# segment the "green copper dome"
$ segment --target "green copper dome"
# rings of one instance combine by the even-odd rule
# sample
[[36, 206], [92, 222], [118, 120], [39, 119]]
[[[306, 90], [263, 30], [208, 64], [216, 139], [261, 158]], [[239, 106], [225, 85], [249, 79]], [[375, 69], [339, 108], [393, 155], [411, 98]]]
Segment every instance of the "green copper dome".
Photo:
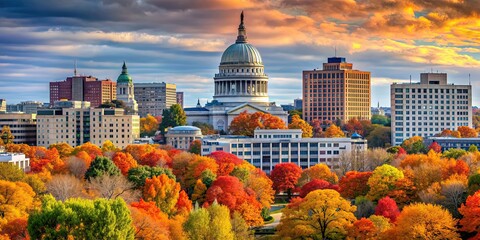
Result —
[[122, 68], [122, 72], [117, 79], [117, 83], [133, 83], [131, 76], [128, 73], [127, 68], [125, 63], [124, 61]]

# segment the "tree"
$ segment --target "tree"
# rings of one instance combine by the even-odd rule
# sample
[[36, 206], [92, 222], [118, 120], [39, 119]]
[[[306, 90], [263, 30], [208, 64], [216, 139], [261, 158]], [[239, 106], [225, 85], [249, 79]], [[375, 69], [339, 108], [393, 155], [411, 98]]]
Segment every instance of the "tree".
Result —
[[324, 136], [322, 123], [317, 119], [315, 119], [311, 121], [311, 125], [313, 129], [312, 128], [312, 133], [314, 138], [319, 138]]
[[445, 158], [450, 158], [457, 159], [468, 153], [465, 150], [456, 148], [451, 148], [449, 149], [444, 151], [442, 155]]
[[10, 127], [8, 125], [4, 125], [1, 132], [0, 133], [0, 137], [2, 140], [3, 144], [11, 144], [13, 143], [13, 139], [15, 138], [11, 132]]
[[18, 240], [23, 239], [30, 239], [27, 229], [27, 220], [26, 216], [21, 218], [17, 218], [13, 220], [10, 221], [1, 228], [0, 233], [0, 239], [4, 239], [2, 237], [3, 234], [9, 235], [6, 239]]
[[60, 201], [64, 201], [70, 198], [76, 198], [81, 197], [85, 194], [83, 193], [84, 187], [82, 181], [75, 177], [71, 175], [54, 175], [51, 180], [46, 184], [47, 192], [51, 194], [56, 199]]
[[153, 136], [155, 133], [159, 128], [159, 123], [157, 119], [151, 115], [149, 114], [147, 114], [147, 116], [143, 118], [140, 119], [140, 133], [142, 137], [147, 136]]
[[222, 151], [215, 151], [210, 154], [209, 157], [213, 158], [218, 165], [218, 169], [217, 174], [219, 176], [223, 176], [228, 175], [233, 171], [235, 167], [243, 163], [243, 160], [237, 157], [236, 155]]
[[94, 159], [98, 156], [102, 156], [103, 154], [102, 149], [97, 146], [89, 142], [88, 142], [76, 147], [75, 147], [71, 154], [73, 155], [77, 155], [79, 152], [84, 151], [90, 156], [90, 159]]
[[0, 226], [12, 220], [28, 216], [28, 212], [33, 208], [35, 193], [29, 185], [23, 182], [11, 182], [3, 180], [0, 180]]
[[364, 131], [362, 123], [356, 118], [352, 118], [347, 121], [348, 122], [344, 125], [344, 129], [349, 133], [347, 134], [351, 135], [356, 132], [357, 133], [361, 135], [364, 135]]
[[291, 122], [288, 126], [289, 129], [301, 129], [302, 131], [302, 137], [307, 138], [311, 138], [313, 135], [313, 127], [305, 121], [302, 119], [301, 119], [299, 115], [293, 115], [292, 118]]
[[395, 222], [400, 212], [396, 203], [394, 200], [387, 196], [379, 200], [377, 205], [375, 209], [375, 215], [379, 215], [388, 218], [391, 222]]
[[12, 182], [19, 181], [20, 181], [25, 178], [25, 174], [23, 170], [18, 167], [17, 165], [8, 163], [0, 163], [0, 180], [4, 180]]
[[368, 192], [370, 188], [368, 184], [367, 185], [368, 180], [372, 174], [372, 172], [361, 172], [351, 171], [346, 173], [346, 175], [342, 177], [339, 183], [340, 192], [343, 198], [353, 199], [359, 196], [365, 196]]
[[249, 227], [239, 212], [234, 212], [232, 217], [231, 219], [232, 231], [234, 236], [233, 237], [234, 240], [253, 240], [254, 238], [252, 233], [249, 229]]
[[70, 156], [74, 149], [73, 147], [66, 143], [54, 143], [49, 146], [48, 149], [52, 149], [53, 148], [57, 149], [58, 152], [60, 156], [60, 158], [64, 159]]
[[230, 221], [230, 213], [227, 207], [215, 203], [207, 209], [203, 208], [196, 207], [192, 212], [188, 218], [184, 226], [187, 233], [190, 239], [195, 240], [211, 239], [214, 240], [233, 239], [234, 235], [232, 231], [232, 225]]
[[161, 149], [156, 149], [150, 152], [143, 154], [138, 162], [142, 165], [146, 165], [152, 167], [156, 166], [165, 167], [169, 166], [169, 168], [172, 164], [172, 160], [168, 154], [169, 153], [165, 150]]
[[173, 127], [179, 126], [183, 126], [187, 124], [186, 119], [186, 115], [184, 111], [180, 105], [178, 104], [172, 104], [169, 109], [167, 109], [163, 110], [162, 119], [162, 121], [159, 126], [161, 133], [165, 133], [168, 128]]
[[139, 202], [135, 202], [131, 203], [130, 208], [131, 215], [133, 224], [135, 228], [135, 239], [153, 240], [155, 239], [166, 240], [170, 239], [169, 220], [166, 214], [161, 212], [156, 206], [154, 202], [146, 202], [141, 199]]
[[120, 175], [121, 173], [117, 166], [109, 159], [105, 157], [96, 157], [87, 170], [85, 174], [85, 179], [89, 180], [92, 178], [99, 177], [97, 176], [107, 175], [111, 176]]
[[192, 126], [194, 126], [200, 128], [203, 135], [210, 135], [217, 134], [218, 132], [218, 131], [214, 129], [214, 127], [210, 124], [202, 122], [194, 121], [193, 123], [192, 121]]
[[120, 197], [126, 201], [127, 203], [137, 201], [140, 195], [138, 191], [134, 190], [134, 183], [130, 182], [122, 175], [111, 176], [109, 175], [101, 175], [95, 178], [91, 178], [87, 185], [90, 192], [95, 196], [107, 199], [115, 199]]
[[188, 197], [187, 193], [183, 190], [181, 190], [179, 194], [179, 197], [175, 207], [177, 210], [177, 214], [179, 213], [183, 213], [187, 215], [189, 214], [192, 209], [193, 206], [192, 203]]
[[302, 186], [299, 196], [302, 198], [303, 198], [309, 193], [315, 190], [324, 189], [330, 189], [338, 191], [339, 189], [338, 185], [335, 185], [328, 182], [324, 180], [319, 179], [315, 179], [311, 181]]
[[468, 150], [468, 152], [474, 153], [479, 151], [478, 150], [477, 146], [472, 144], [472, 146], [471, 144]]
[[461, 133], [458, 131], [453, 131], [449, 129], [445, 129], [439, 134], [437, 134], [437, 136], [442, 137], [450, 137], [461, 138]]
[[396, 181], [404, 177], [403, 172], [392, 166], [386, 164], [376, 168], [373, 172], [372, 175], [368, 180], [368, 184], [370, 188], [369, 193], [368, 191], [367, 197], [371, 200], [377, 200], [387, 195], [390, 191], [394, 189]]
[[132, 156], [135, 160], [140, 161], [142, 156], [145, 155], [145, 154], [155, 150], [157, 145], [149, 144], [136, 144], [134, 145], [127, 145], [127, 147], [123, 150], [127, 153], [131, 154]]
[[345, 135], [343, 131], [338, 127], [334, 124], [332, 124], [326, 129], [325, 133], [325, 137], [328, 138], [341, 138], [345, 137]]
[[124, 202], [120, 197], [114, 200], [98, 199], [92, 200], [73, 198], [75, 199], [69, 199], [64, 202], [55, 200], [52, 196], [46, 195], [43, 200], [41, 210], [31, 214], [28, 220], [28, 231], [32, 239], [129, 239], [134, 239], [134, 230], [129, 210]]
[[275, 192], [272, 187], [273, 183], [271, 179], [267, 177], [265, 173], [260, 169], [256, 168], [251, 170], [249, 174], [248, 179], [244, 185], [249, 188], [255, 192], [256, 199], [260, 202], [263, 207], [270, 208], [270, 206], [274, 201], [274, 196]]
[[474, 138], [478, 137], [478, 134], [475, 129], [471, 128], [467, 126], [459, 126], [457, 129], [457, 130], [460, 134], [462, 138]]
[[390, 143], [391, 135], [391, 128], [389, 127], [374, 125], [374, 128], [366, 138], [368, 142], [368, 146], [372, 148], [382, 148], [390, 146], [389, 141]]
[[137, 162], [129, 153], [117, 152], [113, 155], [112, 159], [113, 163], [117, 166], [123, 175], [126, 176], [128, 175], [128, 171], [132, 168], [136, 168], [138, 166]]
[[480, 238], [480, 191], [476, 191], [472, 196], [468, 196], [465, 203], [458, 209], [459, 213], [463, 216], [458, 223], [461, 225], [461, 230], [467, 232], [472, 233], [476, 233], [475, 237], [471, 239], [476, 239]]
[[273, 182], [273, 187], [277, 192], [286, 191], [290, 200], [293, 190], [295, 189], [302, 172], [301, 168], [296, 165], [297, 164], [291, 163], [281, 163], [276, 165], [271, 172], [270, 177]]
[[350, 202], [342, 198], [338, 192], [334, 190], [327, 189], [325, 190], [317, 190], [310, 193], [302, 200], [297, 200], [288, 205], [283, 211], [283, 215], [277, 230], [278, 235], [282, 238], [303, 239], [329, 239], [347, 234], [345, 230], [347, 226], [353, 223], [356, 219], [353, 213], [357, 208], [351, 205]]
[[180, 184], [175, 182], [176, 181], [170, 178], [165, 174], [158, 176], [154, 176], [151, 178], [147, 178], [143, 190], [143, 198], [148, 201], [154, 201], [159, 208], [165, 213], [171, 217], [176, 211], [175, 207], [177, 203], [179, 196], [180, 188]]
[[286, 129], [286, 125], [284, 121], [280, 118], [267, 113], [260, 112], [256, 112], [251, 114], [246, 111], [244, 111], [234, 118], [230, 124], [229, 129], [230, 133], [235, 135], [254, 136], [254, 130], [258, 128], [261, 129]]
[[201, 140], [197, 139], [191, 142], [189, 147], [188, 152], [199, 155], [201, 154], [201, 144], [202, 144]]
[[408, 139], [404, 140], [402, 144], [401, 145], [402, 148], [405, 149], [408, 154], [421, 153], [427, 153], [426, 148], [423, 143], [423, 138], [419, 136], [415, 136]]
[[363, 196], [360, 196], [355, 198], [355, 205], [357, 208], [354, 214], [356, 218], [360, 219], [361, 218], [365, 217], [369, 217], [375, 213], [375, 206], [373, 202], [367, 198]]
[[456, 222], [448, 211], [437, 205], [419, 203], [415, 203], [405, 207], [397, 218], [393, 239], [439, 239], [437, 238], [446, 239], [460, 239], [455, 227]]
[[209, 157], [203, 156], [194, 155], [194, 157], [192, 161], [188, 162], [186, 173], [184, 178], [185, 182], [185, 184], [184, 188], [188, 189], [194, 186], [196, 182], [196, 180], [200, 178], [201, 177], [203, 172], [208, 169], [212, 172], [210, 173], [216, 174], [218, 170], [218, 164], [216, 164], [215, 160]]
[[379, 115], [372, 115], [371, 122], [373, 124], [377, 124], [386, 126], [390, 126], [390, 120], [387, 116]]
[[432, 150], [438, 153], [442, 153], [441, 152], [442, 147], [436, 142], [432, 142], [429, 146], [428, 149], [431, 150]]
[[380, 234], [390, 229], [392, 226], [389, 219], [382, 216], [375, 215], [371, 215], [368, 219], [372, 221], [374, 224], [377, 230], [377, 233]]
[[369, 219], [365, 218], [360, 218], [362, 219], [356, 220], [353, 224], [353, 225], [348, 228], [348, 234], [347, 239], [360, 239], [358, 240], [368, 239], [372, 240], [374, 239], [378, 239], [377, 232], [377, 230], [373, 222]]
[[298, 184], [300, 187], [307, 183], [308, 182], [315, 179], [319, 179], [324, 180], [331, 183], [336, 183], [338, 182], [338, 178], [336, 174], [330, 170], [330, 167], [323, 163], [320, 163], [304, 170], [303, 171], [299, 180], [298, 179]]

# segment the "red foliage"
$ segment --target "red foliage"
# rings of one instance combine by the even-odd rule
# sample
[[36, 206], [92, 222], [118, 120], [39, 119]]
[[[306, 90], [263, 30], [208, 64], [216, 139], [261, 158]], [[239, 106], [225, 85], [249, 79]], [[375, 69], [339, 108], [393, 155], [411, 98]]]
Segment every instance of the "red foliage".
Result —
[[112, 160], [116, 166], [120, 169], [123, 175], [128, 175], [128, 172], [130, 168], [138, 167], [137, 166], [137, 162], [129, 153], [117, 152], [113, 155]]
[[314, 179], [303, 186], [300, 191], [300, 197], [303, 198], [309, 193], [315, 190], [324, 189], [332, 189], [338, 191], [339, 191], [339, 186], [337, 185], [332, 184], [324, 180], [318, 179]]
[[450, 176], [455, 174], [460, 175], [468, 176], [470, 171], [468, 164], [465, 161], [461, 160], [450, 160], [449, 163], [448, 162], [443, 170], [442, 175], [443, 179], [448, 179]]
[[173, 148], [171, 149], [170, 149], [167, 151], [169, 156], [173, 159], [174, 157], [175, 156], [183, 151]]
[[236, 155], [222, 151], [218, 151], [211, 153], [209, 156], [215, 160], [219, 167], [217, 172], [217, 176], [225, 176], [230, 174], [233, 170], [235, 166], [242, 164], [243, 160], [237, 157]]
[[460, 230], [465, 232], [476, 233], [476, 234], [472, 239], [480, 239], [480, 230], [479, 232], [480, 226], [480, 191], [476, 191], [474, 195], [468, 197], [465, 203], [461, 205], [461, 207], [457, 210], [464, 216], [458, 223], [462, 226]]
[[61, 159], [59, 154], [56, 148], [48, 149], [42, 147], [30, 147], [31, 154], [30, 161], [30, 166], [31, 172], [36, 173], [42, 172], [42, 171], [46, 170], [50, 172], [61, 173], [65, 168], [65, 163]]
[[192, 210], [192, 202], [188, 197], [188, 196], [184, 190], [180, 191], [178, 200], [176, 204], [176, 206], [177, 212], [188, 213]]
[[401, 147], [398, 149], [397, 156], [403, 155], [406, 155], [407, 153], [405, 149]]
[[206, 197], [206, 201], [210, 204], [216, 199], [219, 204], [225, 205], [231, 210], [235, 210], [242, 203], [248, 198], [247, 193], [245, 192], [243, 184], [236, 177], [228, 176], [220, 176], [213, 182], [211, 186], [207, 191]]
[[293, 163], [280, 163], [275, 166], [271, 173], [270, 177], [273, 182], [273, 187], [277, 192], [284, 191], [288, 191], [290, 194], [292, 190], [294, 190], [302, 173], [302, 169]]
[[389, 219], [390, 219], [391, 222], [395, 222], [397, 217], [401, 214], [396, 203], [394, 200], [387, 196], [379, 200], [377, 205], [375, 209], [375, 215], [383, 216]]
[[0, 232], [0, 236], [1, 238], [1, 234], [6, 234], [8, 235], [10, 239], [30, 239], [27, 229], [27, 218], [18, 218], [10, 221], [5, 225], [2, 228]]
[[375, 235], [377, 230], [373, 222], [370, 220], [366, 218], [362, 218], [360, 219], [355, 221], [353, 225], [352, 226], [348, 228], [348, 236], [351, 237], [346, 239], [375, 239]]
[[141, 210], [145, 213], [154, 218], [156, 218], [162, 214], [161, 210], [156, 206], [155, 202], [146, 202], [142, 199], [141, 198], [139, 202], [132, 202], [131, 205], [133, 207]]
[[340, 193], [344, 198], [353, 199], [359, 196], [363, 196], [367, 194], [369, 190], [369, 187], [367, 183], [369, 179], [373, 172], [364, 172], [348, 171], [346, 175], [342, 177], [339, 183]]
[[442, 147], [436, 142], [432, 142], [428, 148], [430, 149], [428, 150], [433, 150], [438, 153], [440, 153], [442, 149]]
[[167, 151], [160, 149], [155, 149], [155, 150], [142, 155], [140, 159], [139, 163], [143, 165], [147, 165], [152, 167], [157, 166], [166, 166], [171, 167], [172, 165], [172, 158], [169, 156]]

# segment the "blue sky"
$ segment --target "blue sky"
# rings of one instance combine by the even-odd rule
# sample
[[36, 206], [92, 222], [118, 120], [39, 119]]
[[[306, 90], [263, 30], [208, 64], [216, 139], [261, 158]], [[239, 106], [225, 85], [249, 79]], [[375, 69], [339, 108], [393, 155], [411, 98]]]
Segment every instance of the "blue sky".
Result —
[[262, 56], [266, 73], [270, 76], [269, 89], [270, 99], [280, 104], [292, 103], [294, 98], [301, 97], [301, 70], [318, 68], [333, 54], [336, 45], [338, 55], [346, 57], [358, 69], [372, 72], [372, 105], [389, 106], [389, 85], [394, 82], [408, 82], [411, 74], [413, 81], [417, 81], [421, 72], [436, 71], [447, 72], [451, 83], [468, 84], [468, 74], [471, 74], [473, 89], [473, 105], [480, 105], [480, 97], [476, 93], [480, 84], [480, 17], [480, 6], [476, 0], [455, 1], [445, 0], [337, 0], [327, 1], [305, 0], [146, 0], [75, 0], [65, 1], [43, 0], [5, 0], [0, 2], [0, 97], [12, 103], [28, 100], [48, 101], [48, 82], [61, 80], [73, 74], [73, 62], [77, 59], [78, 71], [85, 75], [114, 79], [120, 74], [122, 62], [126, 60], [129, 71], [135, 82], [147, 82], [162, 81], [177, 84], [177, 90], [185, 92], [185, 105], [194, 106], [198, 97], [203, 104], [213, 96], [213, 76], [217, 71], [222, 52], [235, 41], [240, 11], [245, 10], [245, 21], [249, 42], [258, 48]]

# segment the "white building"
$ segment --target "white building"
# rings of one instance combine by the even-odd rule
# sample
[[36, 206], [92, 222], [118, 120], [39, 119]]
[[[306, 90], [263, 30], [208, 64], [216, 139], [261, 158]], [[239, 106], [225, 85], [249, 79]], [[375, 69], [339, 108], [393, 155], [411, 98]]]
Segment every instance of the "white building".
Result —
[[201, 140], [203, 136], [200, 128], [193, 126], [179, 126], [168, 129], [168, 131], [165, 135], [167, 144], [173, 146], [173, 147], [178, 149], [185, 150], [189, 149], [191, 143], [195, 140]]
[[292, 162], [305, 169], [320, 163], [324, 163], [328, 165], [332, 168], [336, 168], [336, 162], [342, 153], [352, 151], [353, 149], [362, 151], [367, 149], [367, 141], [363, 139], [357, 134], [351, 138], [302, 138], [302, 131], [298, 129], [277, 130], [279, 129], [266, 130], [256, 129], [253, 138], [240, 136], [206, 137], [202, 139], [202, 155], [207, 155], [216, 151], [223, 151], [231, 153], [251, 163], [257, 167], [268, 173], [279, 163]]
[[125, 63], [124, 61], [122, 68], [122, 72], [117, 79], [117, 83], [116, 90], [117, 91], [116, 96], [117, 100], [120, 100], [124, 102], [129, 108], [133, 110], [133, 114], [139, 113], [138, 112], [138, 105], [135, 99], [134, 92], [134, 86], [133, 81], [131, 77], [128, 73], [127, 68]]
[[13, 164], [17, 166], [23, 170], [25, 172], [31, 171], [30, 170], [30, 159], [25, 157], [25, 155], [21, 153], [10, 153], [0, 152], [0, 164]]
[[269, 101], [268, 92], [268, 77], [264, 71], [264, 67], [260, 53], [255, 47], [247, 42], [246, 30], [244, 24], [242, 11], [241, 22], [238, 29], [238, 34], [236, 42], [228, 47], [222, 55], [218, 74], [215, 74], [214, 81], [214, 100], [203, 107], [198, 103], [196, 108], [184, 108], [187, 118], [187, 123], [191, 125], [193, 122], [197, 121], [211, 124], [216, 130], [227, 131], [231, 121], [242, 112], [246, 111], [250, 113], [259, 112], [269, 113], [279, 117], [287, 123], [288, 113], [274, 103]]
[[432, 136], [446, 129], [455, 130], [460, 126], [467, 126], [472, 127], [472, 89], [471, 85], [461, 85], [447, 84], [447, 73], [422, 73], [420, 83], [391, 84], [391, 142], [393, 146], [401, 144], [406, 139], [415, 136], [420, 136], [424, 137]]
[[123, 148], [132, 143], [140, 136], [140, 120], [138, 115], [126, 115], [123, 109], [118, 109], [90, 108], [88, 103], [80, 104], [78, 102], [70, 104], [70, 106], [84, 106], [82, 107], [71, 107], [67, 104], [61, 104], [66, 107], [60, 108], [39, 109], [37, 116], [37, 146], [42, 146], [47, 147], [52, 144], [64, 142], [73, 146], [77, 146], [89, 142], [98, 146], [102, 146], [105, 141], [109, 140], [119, 148]]

